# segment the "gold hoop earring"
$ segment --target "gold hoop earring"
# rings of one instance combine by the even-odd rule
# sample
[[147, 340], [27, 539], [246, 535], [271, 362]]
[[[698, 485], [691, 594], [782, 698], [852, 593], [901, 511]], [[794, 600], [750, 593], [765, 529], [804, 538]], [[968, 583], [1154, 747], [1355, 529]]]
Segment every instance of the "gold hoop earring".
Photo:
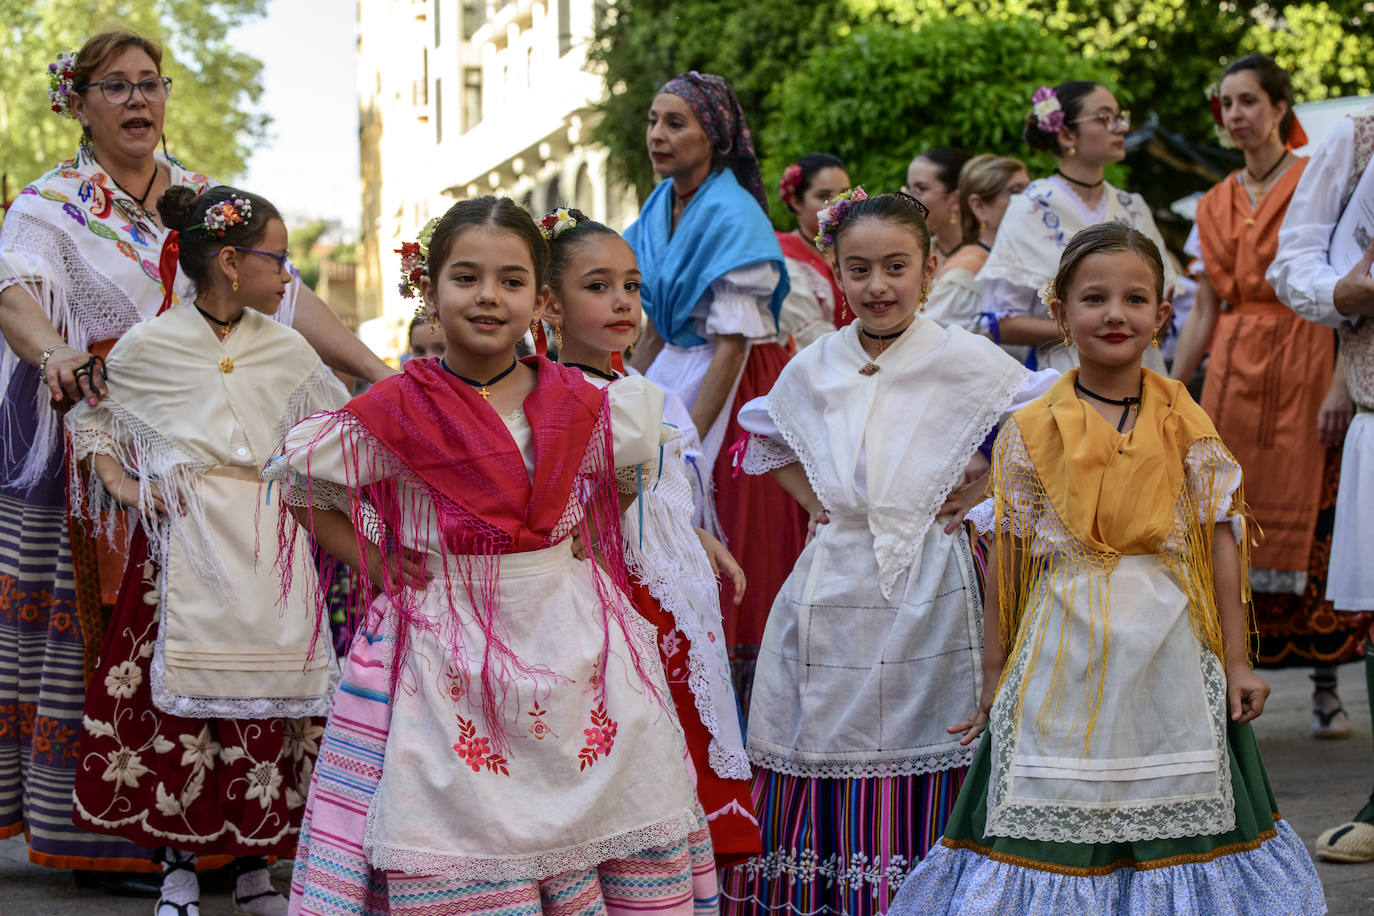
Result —
[[561, 319], [555, 319], [554, 326], [554, 334], [556, 346], [561, 350], [564, 345], [564, 340], [561, 329]]
[[236, 273], [233, 278], [232, 285], [232, 291], [237, 292], [239, 288], [238, 280], [238, 276]]

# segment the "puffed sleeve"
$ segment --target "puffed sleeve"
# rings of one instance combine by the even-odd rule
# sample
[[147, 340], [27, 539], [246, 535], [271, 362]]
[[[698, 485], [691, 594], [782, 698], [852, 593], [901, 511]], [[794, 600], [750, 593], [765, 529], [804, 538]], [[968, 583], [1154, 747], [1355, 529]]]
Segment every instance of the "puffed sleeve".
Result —
[[740, 466], [743, 473], [755, 476], [763, 475], [798, 461], [798, 457], [782, 435], [767, 410], [767, 396], [753, 398], [741, 408], [738, 417], [739, 424], [749, 435], [747, 446]]
[[1266, 272], [1266, 277], [1279, 299], [1304, 319], [1330, 327], [1337, 327], [1345, 318], [1334, 308], [1334, 290], [1341, 276], [1329, 263], [1330, 237], [1341, 216], [1354, 172], [1354, 120], [1343, 117], [1311, 158], [1294, 191], [1279, 231], [1277, 253]]
[[1208, 438], [1193, 442], [1185, 458], [1185, 472], [1203, 523], [1229, 522], [1236, 540], [1239, 544], [1244, 535], [1244, 521], [1235, 505], [1235, 496], [1242, 484], [1242, 468], [1219, 439]]
[[964, 268], [953, 268], [942, 273], [932, 286], [923, 316], [945, 327], [957, 326], [972, 333], [988, 336], [982, 316], [982, 298], [977, 287], [974, 274]]
[[316, 413], [299, 422], [287, 433], [281, 453], [269, 461], [262, 474], [263, 479], [283, 486], [283, 501], [288, 505], [350, 511], [349, 486], [371, 482], [369, 471], [374, 463], [364, 460], [350, 461], [349, 453], [356, 449], [367, 447], [365, 437], [347, 434], [352, 425], [352, 416], [342, 411]]
[[781, 277], [778, 266], [771, 262], [759, 262], [730, 271], [712, 283], [692, 317], [698, 334], [708, 339], [718, 335], [741, 335], [751, 340], [772, 340], [776, 334], [776, 324], [769, 310], [769, 303]]
[[608, 389], [609, 406], [615, 465], [617, 469], [657, 463], [661, 446], [667, 442], [674, 431], [663, 424], [664, 396], [662, 390], [641, 376], [631, 376], [612, 383]]

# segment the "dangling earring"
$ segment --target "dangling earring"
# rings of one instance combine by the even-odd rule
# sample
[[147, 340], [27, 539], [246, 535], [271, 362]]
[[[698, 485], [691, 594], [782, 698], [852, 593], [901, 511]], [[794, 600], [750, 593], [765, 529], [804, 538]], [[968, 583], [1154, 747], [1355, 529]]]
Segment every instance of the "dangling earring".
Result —
[[842, 292], [841, 294], [842, 309], [841, 318], [842, 322], [847, 323], [852, 317], [850, 313], [847, 301], [847, 297]]
[[238, 280], [238, 276], [236, 273], [233, 278], [232, 284], [232, 288], [233, 292], [237, 292], [239, 288]]
[[561, 329], [561, 319], [555, 319], [554, 326], [554, 332], [555, 342], [560, 351], [564, 345], [564, 341]]
[[925, 304], [928, 300], [929, 286], [925, 286], [923, 285], [921, 297], [918, 304], [918, 312], [923, 314], [925, 311]]
[[79, 143], [79, 157], [85, 160], [90, 160], [94, 158], [94, 147], [89, 125], [83, 123], [81, 137]]
[[439, 331], [439, 317], [436, 309], [435, 311], [429, 312], [429, 326], [431, 333], [437, 334]]
[[1152, 335], [1151, 342], [1151, 346], [1156, 349], [1159, 349], [1158, 332], [1157, 328]]
[[958, 211], [951, 211], [950, 216], [949, 222], [951, 226], [957, 227], [959, 224], [959, 216]]
[[1070, 147], [1067, 151], [1067, 155], [1070, 159], [1076, 156], [1076, 147]]
[[537, 338], [540, 332], [540, 323], [539, 319], [535, 318], [530, 321], [529, 328], [531, 336]]
[[1066, 327], [1063, 330], [1063, 344], [1066, 349], [1072, 347], [1073, 341]]
[[979, 230], [980, 236], [986, 232], [988, 228], [988, 224], [986, 220], [980, 220], [979, 225]]

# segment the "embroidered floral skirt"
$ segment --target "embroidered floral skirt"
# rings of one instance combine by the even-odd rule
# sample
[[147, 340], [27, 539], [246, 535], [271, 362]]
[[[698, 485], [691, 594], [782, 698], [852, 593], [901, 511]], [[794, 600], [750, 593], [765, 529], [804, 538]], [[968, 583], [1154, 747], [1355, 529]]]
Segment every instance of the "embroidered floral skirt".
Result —
[[158, 629], [157, 568], [146, 560], [147, 539], [139, 529], [131, 548], [131, 558], [97, 669], [86, 698], [75, 790], [75, 822], [87, 829], [115, 835], [148, 847], [167, 846], [204, 855], [292, 857], [323, 724], [321, 718], [281, 719], [183, 718], [158, 711], [151, 698], [150, 668]]
[[702, 720], [688, 682], [687, 660], [691, 642], [676, 626], [672, 618], [641, 584], [634, 587], [635, 608], [659, 629], [658, 645], [673, 702], [683, 728], [693, 766], [697, 796], [705, 811], [717, 864], [724, 867], [761, 852], [760, 827], [754, 812], [749, 779], [726, 779], [715, 772], [709, 759], [710, 733]]
[[912, 868], [940, 837], [953, 810], [968, 768], [960, 767], [923, 775], [846, 779], [796, 777], [758, 767], [754, 780], [754, 804], [762, 825], [764, 853], [722, 872], [722, 911], [741, 916], [772, 914], [867, 916], [882, 914]]
[[[470, 880], [376, 868], [370, 860], [368, 817], [378, 800], [392, 718], [392, 687], [388, 671], [394, 640], [378, 631], [380, 622], [375, 615], [355, 635], [311, 783], [292, 882], [290, 912], [304, 916], [379, 916], [384, 913], [417, 916], [439, 913], [572, 916], [600, 912], [656, 911], [673, 916], [708, 916], [718, 911], [715, 864], [705, 817], [699, 812], [697, 826], [686, 837], [541, 879]], [[455, 759], [454, 778], [500, 776], [481, 761], [470, 770]], [[552, 736], [536, 718], [531, 725], [531, 740]], [[580, 801], [595, 809], [590, 797]]]
[[1025, 916], [1133, 916], [1204, 913], [1213, 916], [1245, 916], [1262, 913], [1295, 916], [1325, 913], [1322, 887], [1301, 839], [1278, 814], [1250, 724], [1229, 724], [1227, 741], [1236, 811], [1236, 827], [1226, 834], [1126, 843], [1082, 844], [1035, 841], [985, 836], [991, 741], [985, 733], [942, 839], [905, 882], [889, 910], [889, 916], [1000, 916], [1009, 912]]

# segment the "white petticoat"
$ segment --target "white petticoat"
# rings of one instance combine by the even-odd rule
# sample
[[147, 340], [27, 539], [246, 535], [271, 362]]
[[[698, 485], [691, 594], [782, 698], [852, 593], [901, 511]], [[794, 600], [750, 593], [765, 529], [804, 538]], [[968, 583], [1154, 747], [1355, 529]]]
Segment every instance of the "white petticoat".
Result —
[[1346, 433], [1337, 498], [1326, 598], [1334, 604], [1336, 610], [1353, 612], [1374, 610], [1374, 564], [1371, 560], [1370, 545], [1374, 543], [1374, 412], [1362, 410], [1355, 416]]

